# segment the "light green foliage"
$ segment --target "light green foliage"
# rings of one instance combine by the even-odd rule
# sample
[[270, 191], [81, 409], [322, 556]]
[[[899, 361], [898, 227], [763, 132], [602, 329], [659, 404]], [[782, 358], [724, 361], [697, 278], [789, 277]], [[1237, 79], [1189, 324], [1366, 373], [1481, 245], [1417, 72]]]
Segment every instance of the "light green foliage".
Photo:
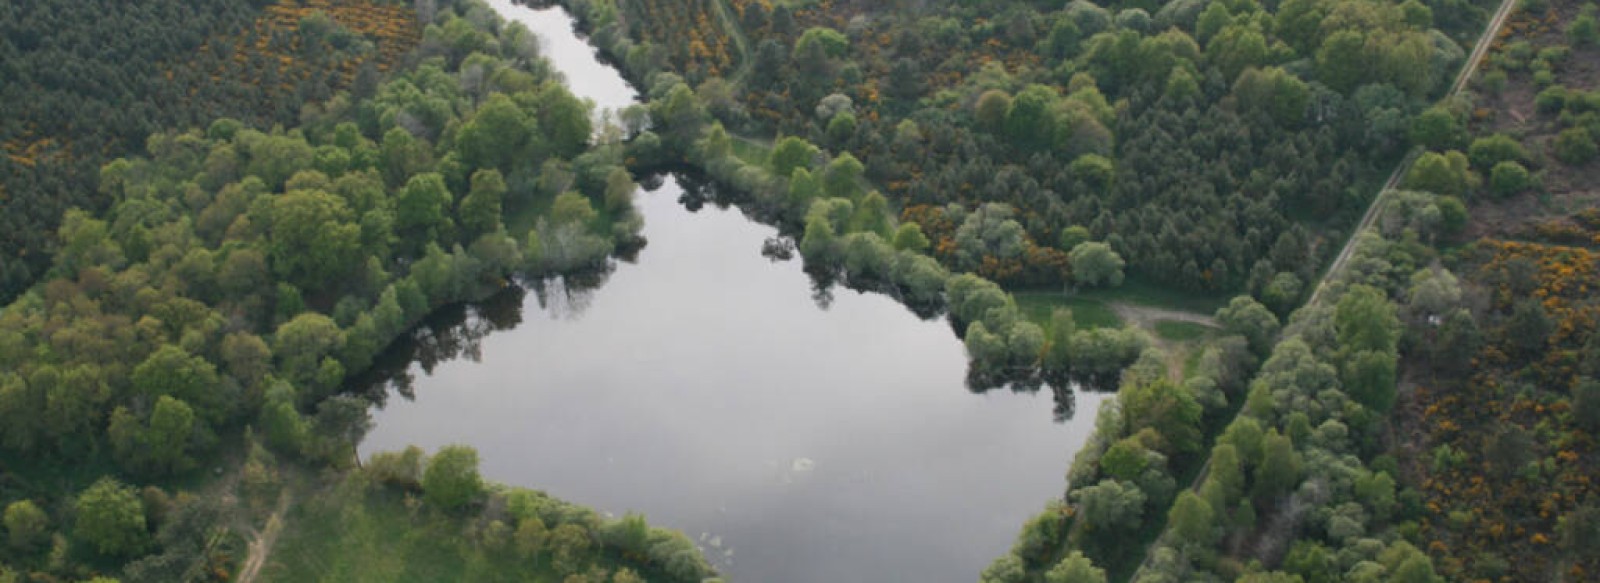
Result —
[[134, 368], [131, 380], [134, 392], [152, 399], [165, 396], [173, 396], [199, 407], [202, 414], [210, 423], [220, 423], [232, 405], [227, 402], [227, 395], [223, 392], [215, 366], [204, 359], [190, 354], [181, 348], [173, 345], [164, 345]]
[[343, 279], [358, 264], [361, 239], [361, 228], [343, 199], [321, 191], [298, 190], [274, 199], [271, 208], [270, 254], [275, 273], [306, 290], [327, 289]]
[[1396, 482], [1388, 473], [1380, 471], [1357, 476], [1353, 483], [1353, 491], [1359, 501], [1373, 514], [1376, 521], [1380, 523], [1386, 522], [1398, 505], [1396, 497]]
[[141, 441], [141, 455], [123, 454], [129, 458], [146, 457], [151, 465], [161, 471], [174, 472], [186, 469], [193, 464], [187, 454], [196, 426], [194, 413], [186, 403], [168, 396], [162, 396], [157, 401], [150, 415], [149, 423]]
[[1076, 178], [1094, 187], [1104, 189], [1110, 186], [1115, 175], [1115, 165], [1110, 159], [1095, 153], [1088, 153], [1075, 158], [1068, 168], [1069, 173]]
[[1277, 123], [1286, 127], [1296, 127], [1305, 117], [1311, 96], [1309, 86], [1293, 75], [1276, 66], [1263, 69], [1248, 68], [1239, 76], [1233, 87], [1233, 94], [1243, 108], [1264, 110], [1270, 114]]
[[1080, 225], [1073, 225], [1062, 229], [1059, 237], [1058, 248], [1064, 251], [1070, 251], [1075, 248], [1080, 244], [1091, 241], [1091, 234], [1087, 228]]
[[831, 197], [854, 200], [859, 196], [861, 189], [860, 185], [865, 168], [862, 163], [851, 154], [846, 152], [835, 158], [827, 165], [823, 177], [823, 187], [826, 194]]
[[1477, 183], [1477, 177], [1470, 172], [1466, 156], [1458, 151], [1451, 151], [1444, 154], [1429, 151], [1420, 156], [1409, 171], [1404, 181], [1404, 186], [1409, 189], [1422, 190], [1436, 194], [1460, 196], [1465, 194]]
[[1278, 434], [1275, 429], [1265, 435], [1262, 442], [1262, 461], [1256, 468], [1253, 485], [1253, 495], [1259, 501], [1267, 501], [1289, 492], [1298, 484], [1301, 478], [1302, 460], [1289, 437]]
[[829, 143], [834, 144], [845, 144], [856, 133], [857, 121], [855, 114], [844, 112], [833, 117], [827, 124], [825, 134]]
[[1241, 24], [1226, 26], [1206, 43], [1206, 55], [1210, 60], [1222, 73], [1225, 78], [1232, 79], [1237, 78], [1248, 68], [1265, 64], [1270, 59], [1270, 51], [1265, 37], [1259, 29]]
[[1087, 527], [1096, 531], [1109, 532], [1125, 531], [1137, 527], [1142, 517], [1147, 496], [1135, 485], [1114, 480], [1105, 480], [1095, 485], [1079, 489], [1072, 493], [1073, 500], [1077, 503]]
[[78, 537], [92, 545], [103, 555], [123, 556], [130, 555], [144, 548], [148, 539], [143, 504], [136, 491], [110, 478], [103, 478], [79, 495], [75, 504], [75, 532]]
[[1586, 11], [1568, 24], [1565, 33], [1572, 44], [1580, 46], [1594, 46], [1600, 43], [1600, 26], [1597, 22], [1595, 11], [1591, 9]]
[[1121, 285], [1124, 278], [1123, 269], [1126, 263], [1108, 244], [1099, 242], [1085, 242], [1074, 247], [1069, 254], [1069, 261], [1072, 269], [1074, 281], [1080, 285], [1116, 287]]
[[1303, 285], [1298, 276], [1290, 272], [1281, 272], [1276, 275], [1261, 292], [1262, 300], [1275, 314], [1288, 315], [1298, 303], [1303, 292]]
[[1053, 499], [1042, 512], [1033, 516], [1025, 523], [1012, 548], [1012, 553], [1022, 558], [1027, 565], [1042, 565], [1052, 558], [1062, 543], [1070, 526], [1069, 511], [1064, 502]]
[[1218, 322], [1222, 325], [1225, 332], [1244, 336], [1252, 351], [1261, 356], [1267, 355], [1276, 340], [1280, 327], [1278, 319], [1267, 307], [1247, 296], [1236, 296], [1226, 307], [1219, 309], [1215, 315]]
[[799, 250], [808, 261], [815, 262], [821, 265], [829, 265], [834, 261], [836, 233], [826, 217], [813, 215], [806, 221], [806, 227], [799, 246]]
[[319, 313], [306, 312], [281, 325], [273, 335], [273, 350], [285, 379], [297, 383], [314, 381], [324, 359], [338, 352], [345, 342], [344, 333], [332, 319]]
[[8, 543], [14, 550], [27, 551], [36, 547], [49, 537], [49, 517], [30, 500], [22, 500], [11, 503], [5, 508], [3, 518]]
[[429, 459], [422, 478], [423, 491], [427, 501], [447, 510], [460, 508], [475, 501], [483, 494], [484, 485], [478, 470], [478, 455], [475, 449], [467, 446], [454, 445], [443, 447]]
[[1411, 278], [1411, 285], [1407, 292], [1407, 308], [1413, 318], [1425, 318], [1431, 316], [1443, 317], [1459, 306], [1463, 298], [1463, 292], [1458, 280], [1450, 271], [1442, 269], [1422, 269], [1413, 274]]
[[1236, 446], [1230, 443], [1220, 443], [1212, 449], [1209, 470], [1202, 491], [1213, 510], [1222, 512], [1232, 507], [1244, 495], [1244, 481], [1243, 466]]
[[1521, 162], [1529, 159], [1527, 152], [1517, 140], [1505, 134], [1498, 133], [1491, 135], [1474, 139], [1468, 150], [1468, 157], [1473, 167], [1480, 169], [1490, 169], [1502, 162]]
[[1200, 423], [1203, 409], [1189, 391], [1164, 378], [1150, 383], [1125, 385], [1119, 392], [1118, 396], [1129, 423], [1129, 431], [1135, 433], [1144, 428], [1155, 429], [1162, 437], [1165, 454], [1191, 454], [1202, 450], [1202, 436]]
[[1554, 153], [1557, 159], [1570, 166], [1580, 166], [1586, 164], [1600, 156], [1600, 148], [1588, 129], [1584, 127], [1576, 127], [1563, 130], [1559, 133], [1553, 143]]
[[956, 245], [955, 262], [957, 268], [964, 270], [976, 270], [981, 264], [984, 257], [992, 257], [1002, 260], [1017, 258], [1025, 252], [1026, 233], [1022, 225], [1013, 219], [1014, 213], [1010, 207], [997, 204], [985, 204], [968, 214], [956, 231], [954, 240]]
[[797, 60], [806, 55], [810, 55], [815, 51], [819, 51], [829, 57], [834, 58], [843, 57], [849, 47], [849, 41], [843, 34], [833, 29], [821, 27], [814, 27], [806, 30], [795, 43], [794, 50], [794, 55]]
[[1003, 90], [991, 89], [982, 94], [976, 102], [974, 115], [980, 127], [987, 131], [994, 132], [1001, 130], [1012, 103], [1012, 97]]
[[1208, 548], [1215, 540], [1214, 510], [1207, 501], [1189, 490], [1185, 490], [1179, 493], [1168, 514], [1168, 526], [1178, 538], [1179, 544], [1198, 549]]
[[1014, 554], [1007, 553], [998, 558], [980, 574], [980, 583], [1023, 583], [1026, 579], [1026, 570], [1021, 558]]
[[544, 551], [549, 534], [547, 526], [536, 516], [528, 516], [519, 519], [518, 526], [514, 534], [514, 541], [519, 554], [526, 558], [532, 558]]
[[558, 572], [570, 574], [579, 572], [587, 561], [592, 543], [590, 535], [585, 529], [575, 524], [563, 524], [552, 530], [546, 540], [546, 545], [552, 557], [552, 564]]
[[851, 231], [856, 232], [862, 232], [876, 234], [882, 237], [887, 237], [893, 235], [891, 214], [888, 201], [882, 194], [876, 191], [872, 191], [865, 196], [857, 206], [851, 221]]
[[1435, 201], [1440, 213], [1442, 230], [1446, 234], [1453, 235], [1458, 234], [1465, 228], [1469, 215], [1465, 204], [1458, 198], [1454, 196], [1438, 196]]
[[265, 402], [261, 410], [257, 425], [267, 444], [279, 452], [299, 453], [306, 440], [309, 429], [308, 425], [296, 409], [296, 395], [292, 387], [279, 381], [267, 389]]
[[529, 116], [509, 97], [496, 92], [480, 107], [472, 118], [463, 125], [456, 135], [456, 146], [466, 163], [478, 168], [492, 168], [507, 171], [518, 158], [527, 154], [530, 139], [538, 134], [537, 122]]
[[[530, 142], [532, 149], [536, 152], [540, 145], [538, 141], [542, 138], [556, 156], [563, 158], [571, 158], [580, 154], [588, 144], [594, 129], [592, 125], [591, 104], [574, 96], [563, 84], [547, 83], [539, 93], [536, 102], [537, 120], [536, 131], [526, 137]], [[526, 153], [513, 151], [513, 155]]]
[[791, 176], [788, 187], [787, 202], [791, 209], [808, 210], [813, 202], [822, 196], [822, 187], [809, 170], [803, 167], [795, 167]]
[[1392, 408], [1396, 397], [1397, 365], [1395, 356], [1392, 352], [1365, 350], [1352, 354], [1345, 365], [1342, 377], [1344, 387], [1347, 393], [1358, 402], [1381, 412], [1387, 412]]
[[1093, 562], [1079, 551], [1073, 551], [1045, 573], [1045, 583], [1106, 583], [1107, 576], [1104, 570], [1094, 566]]
[[1055, 130], [1055, 118], [1051, 111], [1058, 97], [1054, 89], [1040, 85], [1030, 85], [1014, 97], [1003, 124], [1004, 135], [1014, 145], [1025, 150], [1036, 151], [1050, 146]]
[[816, 157], [821, 151], [800, 137], [789, 136], [779, 140], [773, 147], [768, 164], [774, 174], [780, 176], [792, 176], [797, 169], [809, 168]]
[[1340, 570], [1336, 557], [1328, 548], [1316, 542], [1301, 540], [1293, 542], [1282, 566], [1287, 572], [1301, 576], [1305, 583], [1335, 583], [1340, 580], [1337, 575]]
[[[424, 232], [439, 227], [446, 220], [445, 211], [452, 205], [453, 197], [446, 184], [443, 176], [437, 173], [425, 173], [412, 176], [397, 197], [396, 218], [398, 228], [418, 232]], [[428, 237], [424, 242], [434, 240], [434, 237]]]
[[1465, 143], [1467, 135], [1466, 131], [1457, 115], [1444, 106], [1436, 105], [1424, 111], [1413, 121], [1410, 131], [1410, 137], [1413, 142], [1436, 151], [1442, 151], [1458, 148]]
[[1101, 458], [1100, 465], [1104, 474], [1120, 481], [1131, 481], [1141, 476], [1149, 465], [1148, 451], [1140, 442], [1138, 436], [1129, 436], [1114, 443]]
[[1503, 161], [1494, 165], [1490, 177], [1490, 188], [1497, 196], [1504, 197], [1519, 193], [1533, 186], [1533, 179], [1528, 170], [1518, 163], [1513, 161]]
[[1345, 351], [1357, 351], [1368, 350], [1392, 353], [1398, 341], [1400, 326], [1394, 305], [1390, 302], [1382, 290], [1365, 285], [1354, 285], [1342, 296], [1336, 307], [1334, 320], [1339, 344]]
[[952, 315], [963, 321], [970, 322], [980, 321], [994, 309], [1014, 308], [1013, 300], [997, 285], [973, 274], [962, 274], [951, 278], [946, 285], [946, 291]]
[[486, 169], [475, 172], [471, 178], [471, 187], [467, 196], [462, 200], [460, 212], [462, 226], [468, 235], [473, 236], [494, 232], [502, 228], [501, 221], [504, 197], [507, 187], [500, 172], [493, 169]]
[[930, 243], [928, 239], [923, 233], [919, 224], [912, 222], [905, 222], [895, 232], [892, 244], [896, 250], [908, 250], [919, 254], [927, 251]]

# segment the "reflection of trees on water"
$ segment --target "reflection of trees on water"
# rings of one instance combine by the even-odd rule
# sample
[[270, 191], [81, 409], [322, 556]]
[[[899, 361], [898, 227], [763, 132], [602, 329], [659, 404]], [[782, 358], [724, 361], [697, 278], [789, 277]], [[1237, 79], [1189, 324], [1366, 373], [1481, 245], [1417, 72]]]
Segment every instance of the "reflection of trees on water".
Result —
[[[763, 241], [762, 255], [774, 261], [791, 259], [796, 240], [800, 236], [799, 225], [786, 222], [781, 214], [757, 204], [734, 189], [724, 188], [694, 171], [673, 174], [683, 189], [678, 201], [693, 213], [709, 202], [721, 209], [739, 208], [747, 219], [778, 228], [779, 233]], [[1077, 390], [1115, 391], [1116, 379], [1048, 374], [1035, 367], [1001, 371], [980, 371], [969, 365], [965, 383], [970, 391], [977, 393], [1003, 388], [1019, 393], [1035, 394], [1042, 388], [1049, 388], [1053, 396], [1053, 420], [1062, 424], [1074, 416]], [[803, 269], [811, 281], [812, 300], [820, 310], [828, 310], [836, 298], [835, 287], [841, 287], [863, 293], [878, 293], [892, 298], [921, 320], [927, 321], [946, 316], [948, 307], [942, 302], [914, 302], [893, 282], [882, 279], [853, 277], [836, 267], [823, 267], [807, 263]], [[653, 191], [663, 183], [658, 176], [641, 180], [647, 190]], [[962, 337], [962, 327], [951, 320], [953, 332], [958, 339]]]
[[523, 284], [534, 292], [536, 300], [541, 310], [548, 314], [551, 319], [576, 320], [591, 306], [596, 292], [608, 280], [612, 270], [608, 268], [604, 270], [596, 270], [541, 279]]
[[[352, 392], [365, 395], [380, 407], [384, 405], [391, 389], [407, 400], [414, 399], [415, 369], [429, 375], [442, 363], [464, 358], [480, 362], [483, 339], [495, 332], [513, 329], [522, 323], [526, 295], [531, 290], [539, 309], [554, 319], [576, 320], [591, 306], [597, 290], [607, 282], [615, 266], [614, 260], [601, 269], [519, 282], [484, 300], [442, 308], [395, 342], [375, 360], [374, 367], [351, 383]], [[1040, 373], [1037, 369], [1009, 371], [981, 371], [969, 368], [965, 383], [974, 394], [1003, 388], [1020, 393], [1034, 394], [1047, 387], [1054, 398], [1053, 417], [1058, 424], [1071, 419], [1075, 412], [1076, 390], [1115, 390], [1115, 379], [1065, 377]], [[836, 286], [864, 293], [879, 293], [890, 297], [924, 322], [947, 315], [945, 304], [910, 302], [891, 282], [847, 277], [840, 270], [804, 268], [810, 279], [812, 298], [819, 309], [828, 310], [835, 299]], [[739, 208], [729, 191], [691, 173], [675, 173], [671, 176], [682, 189], [678, 202], [695, 213], [709, 203], [721, 209]], [[792, 258], [795, 232], [786, 233], [779, 223], [779, 233], [763, 241], [762, 254], [775, 262]], [[643, 190], [654, 192], [666, 184], [666, 174], [655, 174], [638, 179]], [[616, 259], [634, 263], [641, 245], [618, 247]], [[745, 218], [772, 226], [776, 217], [761, 217], [744, 210]], [[959, 327], [952, 323], [956, 336], [960, 337]]]
[[393, 343], [376, 359], [372, 368], [351, 384], [352, 392], [365, 395], [381, 408], [385, 403], [391, 390], [407, 400], [414, 399], [415, 370], [430, 376], [440, 364], [461, 359], [481, 362], [483, 340], [495, 332], [514, 329], [524, 321], [523, 309], [528, 291], [533, 291], [539, 307], [553, 318], [576, 319], [591, 304], [594, 292], [607, 281], [612, 268], [532, 281], [510, 286], [481, 301], [443, 307]]

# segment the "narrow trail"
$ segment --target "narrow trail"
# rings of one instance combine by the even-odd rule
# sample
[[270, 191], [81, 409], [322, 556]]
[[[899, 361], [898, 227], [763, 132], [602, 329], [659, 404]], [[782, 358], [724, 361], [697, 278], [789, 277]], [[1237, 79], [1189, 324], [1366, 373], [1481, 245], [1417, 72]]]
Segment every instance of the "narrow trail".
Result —
[[[1306, 305], [1314, 305], [1322, 299], [1322, 294], [1341, 273], [1359, 242], [1360, 235], [1372, 226], [1381, 215], [1388, 202], [1388, 196], [1398, 185], [1420, 153], [1414, 151], [1406, 156], [1396, 168], [1373, 201], [1333, 262], [1326, 271]], [[1518, 0], [1502, 0], [1501, 4], [1486, 26], [1444, 99], [1451, 99], [1464, 90], [1501, 29], [1515, 10]], [[1159, 534], [1158, 539], [1146, 545], [1145, 558], [1130, 579], [1137, 581], [1139, 573], [1145, 571], [1153, 558], [1152, 553], [1159, 539]], [[1197, 492], [1208, 474], [1210, 462], [1209, 455], [1189, 487], [1190, 491]]]
[[[1317, 303], [1330, 282], [1342, 271], [1359, 242], [1359, 235], [1369, 229], [1381, 215], [1388, 202], [1388, 195], [1397, 187], [1421, 152], [1413, 151], [1404, 158], [1387, 180], [1331, 265], [1306, 304], [1313, 305]], [[1517, 3], [1513, 0], [1503, 0], [1470, 54], [1446, 95], [1446, 99], [1452, 98], [1463, 91], [1491, 46], [1499, 31], [1513, 12]]]
[[270, 555], [277, 539], [284, 525], [284, 516], [292, 500], [290, 493], [286, 488], [280, 495], [273, 513], [269, 517], [262, 531], [252, 533], [252, 539], [248, 546], [249, 554], [236, 579], [236, 583], [253, 583]]
[[1217, 328], [1221, 325], [1211, 316], [1193, 312], [1147, 306], [1113, 301], [1106, 304], [1127, 324], [1134, 324], [1144, 328], [1151, 329], [1156, 322], [1165, 320], [1192, 323]]
[[728, 5], [727, 0], [713, 0], [712, 5], [723, 25], [728, 31], [733, 40], [740, 55], [740, 63], [738, 68], [729, 80], [736, 86], [741, 85], [753, 68], [753, 56], [741, 25], [734, 16], [734, 10]]

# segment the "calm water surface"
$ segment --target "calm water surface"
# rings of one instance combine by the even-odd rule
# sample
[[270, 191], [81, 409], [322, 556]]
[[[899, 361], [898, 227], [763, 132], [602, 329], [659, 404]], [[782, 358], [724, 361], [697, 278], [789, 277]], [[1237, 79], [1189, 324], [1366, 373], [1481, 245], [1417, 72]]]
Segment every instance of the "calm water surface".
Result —
[[[488, 479], [535, 488], [609, 512], [641, 511], [656, 525], [679, 529], [700, 540], [706, 554], [731, 580], [762, 583], [968, 581], [1010, 545], [1022, 522], [1063, 489], [1063, 473], [1089, 431], [1100, 396], [1078, 394], [1076, 419], [1053, 423], [1051, 394], [973, 393], [964, 388], [965, 359], [961, 343], [944, 320], [923, 321], [888, 297], [837, 289], [824, 310], [798, 261], [774, 262], [761, 255], [761, 243], [776, 232], [733, 211], [709, 205], [693, 213], [680, 202], [684, 190], [669, 178], [659, 188], [637, 195], [649, 245], [592, 290], [569, 292], [560, 280], [465, 311], [461, 324], [418, 331], [418, 345], [400, 348], [414, 358], [407, 390], [386, 400], [362, 452], [468, 443], [479, 450]], [[541, 36], [550, 59], [578, 93], [609, 109], [631, 104], [635, 93], [571, 31], [571, 19], [559, 10], [536, 11], [490, 0], [505, 17], [523, 22]], [[468, 356], [440, 361], [438, 351]]]

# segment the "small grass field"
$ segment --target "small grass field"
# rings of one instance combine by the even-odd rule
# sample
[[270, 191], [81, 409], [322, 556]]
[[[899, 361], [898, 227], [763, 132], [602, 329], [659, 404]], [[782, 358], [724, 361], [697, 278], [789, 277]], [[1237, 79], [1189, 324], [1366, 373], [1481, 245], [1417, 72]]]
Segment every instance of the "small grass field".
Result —
[[1071, 310], [1076, 324], [1080, 329], [1107, 327], [1117, 328], [1123, 325], [1121, 318], [1104, 302], [1079, 296], [1070, 296], [1054, 291], [1020, 291], [1012, 293], [1019, 308], [1028, 319], [1048, 329], [1053, 312], [1058, 308], [1066, 308]]
[[1165, 340], [1175, 342], [1186, 342], [1205, 338], [1213, 332], [1212, 328], [1198, 323], [1170, 320], [1157, 320], [1154, 325], [1154, 331], [1157, 336]]
[[1210, 294], [1173, 290], [1130, 277], [1123, 285], [1115, 288], [1082, 290], [1076, 293], [1078, 297], [1106, 302], [1117, 302], [1189, 312], [1209, 316], [1228, 303], [1231, 296], [1224, 294]]
[[561, 579], [547, 567], [519, 562], [513, 553], [490, 553], [464, 540], [461, 520], [422, 509], [412, 512], [401, 494], [381, 488], [366, 489], [359, 479], [347, 479], [323, 492], [302, 494], [313, 498], [297, 505], [286, 517], [286, 527], [261, 573], [260, 582], [438, 582], [471, 581], [555, 583]]

